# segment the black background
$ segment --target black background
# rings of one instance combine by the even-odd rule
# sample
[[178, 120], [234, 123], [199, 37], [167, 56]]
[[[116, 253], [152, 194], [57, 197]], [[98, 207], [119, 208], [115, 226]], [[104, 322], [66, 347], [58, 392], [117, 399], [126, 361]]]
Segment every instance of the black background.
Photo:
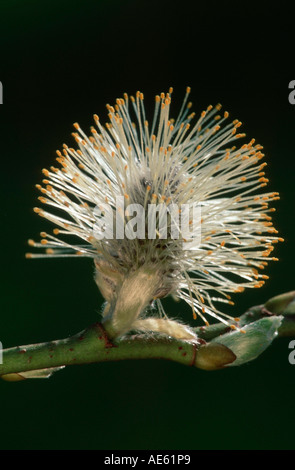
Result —
[[[32, 212], [38, 194], [34, 186], [42, 180], [41, 169], [54, 164], [55, 150], [65, 142], [72, 146], [72, 123], [76, 121], [86, 130], [93, 124], [92, 115], [96, 112], [104, 122], [107, 118], [105, 103], [112, 103], [125, 92], [133, 94], [139, 89], [144, 92], [147, 111], [152, 112], [155, 95], [174, 86], [172, 114], [181, 104], [187, 84], [192, 87], [191, 97], [197, 114], [210, 104], [221, 102], [231, 115], [244, 123], [243, 130], [264, 146], [268, 163], [269, 191], [280, 191], [281, 199], [277, 204], [273, 222], [286, 242], [277, 247], [275, 255], [281, 259], [267, 268], [270, 279], [263, 288], [236, 296], [235, 316], [277, 294], [294, 289], [294, 153], [295, 107], [288, 102], [288, 83], [295, 79], [294, 52], [294, 22], [288, 2], [185, 2], [117, 0], [86, 1], [9, 1], [0, 2], [0, 80], [3, 85], [4, 104], [0, 106], [1, 200], [1, 248], [0, 339], [5, 347], [67, 337], [96, 321], [102, 299], [92, 279], [93, 267], [87, 259], [32, 261], [24, 259], [27, 238], [38, 238], [38, 233], [51, 225]], [[257, 361], [241, 367], [210, 373], [163, 361], [138, 361], [70, 367], [47, 380], [0, 384], [0, 449], [279, 449], [294, 448], [294, 407], [295, 367], [288, 363], [288, 339], [279, 339]], [[190, 309], [168, 300], [164, 303], [167, 311], [191, 321]]]

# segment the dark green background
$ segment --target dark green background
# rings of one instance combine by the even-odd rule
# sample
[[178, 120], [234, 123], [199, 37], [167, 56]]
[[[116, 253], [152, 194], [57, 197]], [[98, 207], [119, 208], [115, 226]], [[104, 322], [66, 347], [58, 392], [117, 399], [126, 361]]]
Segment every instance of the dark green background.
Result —
[[[149, 1], [10, 1], [0, 2], [0, 76], [4, 89], [4, 104], [0, 106], [1, 198], [1, 250], [0, 339], [5, 347], [66, 337], [95, 322], [103, 301], [93, 281], [93, 268], [89, 260], [25, 260], [26, 241], [52, 226], [32, 212], [38, 194], [34, 186], [42, 180], [41, 169], [54, 164], [55, 150], [65, 142], [72, 146], [72, 123], [78, 121], [86, 131], [92, 124], [92, 113], [99, 114], [103, 122], [107, 116], [105, 106], [126, 91], [132, 94], [139, 89], [144, 92], [148, 112], [152, 110], [154, 95], [174, 86], [174, 111], [180, 105], [187, 85], [191, 85], [194, 110], [198, 113], [209, 104], [221, 101], [232, 116], [242, 120], [249, 139], [255, 137], [265, 148], [268, 164], [269, 189], [282, 193], [273, 219], [286, 241], [275, 249], [280, 262], [271, 264], [267, 271], [271, 278], [264, 287], [236, 296], [236, 307], [229, 310], [236, 315], [274, 295], [294, 289], [294, 189], [295, 107], [288, 103], [288, 83], [295, 78], [292, 31], [294, 27], [287, 3], [258, 2], [254, 4], [224, 1], [216, 3]], [[136, 361], [69, 367], [48, 380], [0, 383], [0, 449], [247, 449], [294, 448], [294, 409], [295, 367], [288, 363], [289, 339], [279, 339], [257, 360], [241, 367], [215, 372], [206, 372], [163, 361]], [[191, 320], [190, 308], [167, 300], [166, 309], [174, 315], [183, 312], [186, 319]]]

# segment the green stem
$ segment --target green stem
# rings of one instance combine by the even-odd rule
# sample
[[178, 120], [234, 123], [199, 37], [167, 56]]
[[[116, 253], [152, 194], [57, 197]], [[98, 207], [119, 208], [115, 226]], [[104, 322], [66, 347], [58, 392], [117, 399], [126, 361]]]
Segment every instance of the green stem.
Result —
[[[205, 343], [227, 332], [228, 328], [222, 324], [217, 324], [206, 327], [195, 328], [196, 332], [202, 341], [196, 344], [161, 336], [156, 337], [152, 336], [139, 335], [126, 337], [116, 342], [111, 342], [104, 328], [99, 322], [77, 334], [65, 339], [49, 342], [10, 348], [2, 351], [2, 364], [0, 364], [0, 376], [4, 375], [57, 367], [67, 365], [71, 365], [130, 359], [163, 359], [175, 361], [182, 364], [209, 370], [218, 369], [233, 362], [235, 357], [231, 350], [217, 342], [211, 343]], [[283, 300], [286, 304], [285, 297], [279, 296], [272, 299], [264, 305], [253, 307], [240, 317], [240, 327], [267, 316], [274, 314], [283, 315], [284, 319], [278, 331], [279, 336], [290, 336], [295, 335], [295, 326], [294, 303], [289, 303], [284, 315], [280, 308]]]
[[[260, 305], [253, 307], [239, 317], [240, 319], [239, 326], [242, 327], [262, 318], [278, 313], [271, 312], [265, 309], [265, 305]], [[221, 323], [217, 323], [219, 324], [214, 324], [207, 327], [202, 327], [194, 328], [194, 330], [199, 337], [207, 341], [209, 341], [219, 336], [228, 332], [229, 328], [225, 325]], [[288, 315], [285, 315], [281, 326], [278, 330], [278, 337], [289, 336], [295, 336], [295, 315], [286, 316]], [[282, 312], [283, 316], [285, 314]]]
[[55, 341], [12, 348], [3, 350], [3, 363], [0, 367], [0, 375], [56, 367], [64, 365], [70, 365], [129, 359], [149, 359], [153, 358], [168, 359], [188, 365], [193, 365], [197, 347], [191, 344], [169, 339], [148, 339], [137, 337], [121, 341], [116, 344], [110, 342], [101, 324], [97, 323], [78, 334], [68, 338]]

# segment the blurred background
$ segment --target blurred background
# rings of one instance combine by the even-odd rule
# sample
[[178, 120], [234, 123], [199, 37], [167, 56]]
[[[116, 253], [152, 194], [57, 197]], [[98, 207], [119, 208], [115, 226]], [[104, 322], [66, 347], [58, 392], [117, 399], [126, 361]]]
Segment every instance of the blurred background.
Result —
[[[144, 92], [148, 115], [153, 111], [154, 95], [174, 87], [172, 113], [180, 107], [187, 85], [192, 87], [193, 110], [198, 114], [209, 104], [221, 102], [234, 118], [240, 119], [249, 140], [253, 137], [265, 148], [270, 191], [279, 191], [282, 199], [275, 203], [274, 224], [286, 242], [277, 246], [274, 253], [281, 261], [268, 265], [267, 274], [271, 277], [264, 287], [235, 296], [236, 305], [227, 311], [235, 316], [275, 295], [294, 289], [294, 192], [295, 106], [288, 102], [288, 83], [295, 78], [292, 44], [293, 21], [286, 2], [273, 3], [261, 1], [253, 6], [248, 2], [180, 2], [145, 0], [26, 1], [2, 0], [0, 7], [0, 80], [3, 85], [3, 103], [0, 107], [1, 201], [1, 227], [0, 338], [4, 348], [66, 337], [79, 331], [97, 320], [102, 304], [102, 299], [93, 280], [93, 266], [90, 260], [25, 260], [28, 238], [38, 239], [39, 232], [52, 229], [50, 223], [33, 213], [39, 194], [34, 185], [42, 180], [42, 169], [54, 164], [55, 152], [64, 143], [73, 146], [72, 123], [77, 121], [86, 132], [93, 123], [92, 115], [97, 112], [102, 122], [107, 120], [106, 102], [111, 104], [124, 93]], [[49, 379], [14, 383], [0, 382], [0, 449], [7, 449], [287, 449], [294, 448], [294, 408], [295, 368], [288, 361], [290, 339], [277, 339], [260, 358], [244, 366], [216, 372], [207, 372], [160, 360], [133, 361], [69, 367]], [[167, 312], [192, 322], [190, 308], [167, 298], [165, 305]]]

